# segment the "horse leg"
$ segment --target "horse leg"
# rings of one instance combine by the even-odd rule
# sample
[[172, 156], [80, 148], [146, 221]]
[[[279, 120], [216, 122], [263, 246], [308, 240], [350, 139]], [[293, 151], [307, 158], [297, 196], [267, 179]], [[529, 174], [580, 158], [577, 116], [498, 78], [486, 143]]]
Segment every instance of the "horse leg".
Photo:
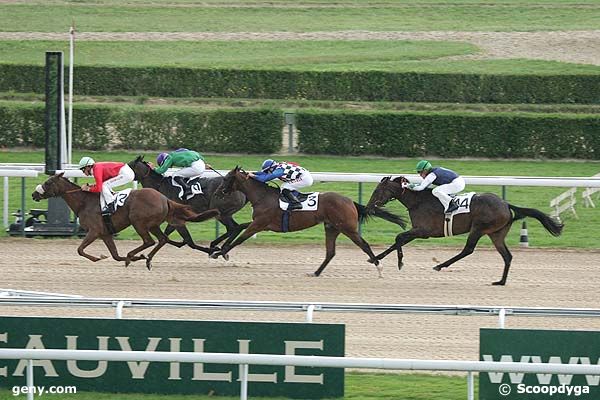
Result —
[[218, 258], [218, 256], [225, 256], [230, 250], [239, 245], [252, 236], [257, 233], [265, 229], [266, 225], [252, 221], [243, 233], [234, 240], [233, 243], [229, 244], [226, 243], [219, 251], [215, 252], [210, 255], [211, 258]]
[[134, 228], [143, 241], [143, 244], [132, 250], [127, 254], [127, 259], [125, 263], [126, 268], [130, 263], [131, 261], [135, 261], [147, 258], [143, 255], [137, 256], [134, 255], [145, 249], [153, 246], [156, 242], [152, 238], [149, 233], [148, 228], [139, 226], [134, 226]]
[[[193, 249], [201, 251], [208, 254], [210, 253], [210, 249], [196, 244], [190, 234], [189, 231], [185, 225], [176, 228], [177, 232], [181, 235], [184, 240], [184, 244], [186, 244]], [[167, 237], [167, 243], [172, 244], [170, 240]]]
[[457, 255], [446, 261], [438, 265], [433, 268], [434, 270], [439, 271], [443, 268], [447, 267], [459, 260], [473, 253], [474, 250], [479, 240], [482, 236], [481, 232], [477, 229], [472, 229], [468, 237], [467, 242], [465, 246], [461, 252]]
[[378, 272], [379, 277], [381, 278], [383, 277], [382, 270], [382, 265], [381, 267], [379, 261], [370, 247], [370, 245], [359, 235], [358, 231], [341, 231], [366, 253], [369, 257], [369, 262], [373, 263], [376, 267]]
[[512, 224], [509, 224], [496, 232], [492, 233], [488, 235], [491, 239], [495, 247], [502, 257], [504, 261], [504, 268], [502, 277], [500, 281], [494, 282], [493, 281], [492, 285], [505, 285], [509, 271], [512, 259], [512, 255], [508, 249], [505, 242], [505, 238], [509, 231]]
[[161, 231], [159, 226], [150, 227], [150, 231], [158, 238], [158, 242], [150, 252], [146, 258], [146, 266], [149, 271], [152, 270], [152, 260], [155, 255], [164, 245], [168, 243], [168, 237]]
[[112, 256], [114, 260], [119, 261], [127, 261], [127, 258], [123, 257], [118, 254], [118, 251], [112, 235], [103, 235], [102, 239]]
[[[168, 240], [168, 244], [175, 246], [179, 248], [183, 247], [186, 244], [185, 240], [181, 241], [176, 241], [169, 239]], [[176, 227], [173, 226], [169, 224], [165, 229], [164, 234], [168, 237], [172, 232], [176, 230]]]
[[336, 240], [340, 232], [339, 230], [332, 225], [326, 223], [324, 224], [326, 236], [326, 258], [319, 267], [314, 273], [307, 275], [318, 277], [322, 272], [331, 260], [335, 255], [335, 250]]
[[97, 257], [91, 255], [84, 252], [84, 249], [94, 242], [98, 237], [98, 235], [90, 230], [86, 235], [77, 250], [79, 255], [88, 259], [93, 262], [97, 262], [108, 257], [104, 255]]

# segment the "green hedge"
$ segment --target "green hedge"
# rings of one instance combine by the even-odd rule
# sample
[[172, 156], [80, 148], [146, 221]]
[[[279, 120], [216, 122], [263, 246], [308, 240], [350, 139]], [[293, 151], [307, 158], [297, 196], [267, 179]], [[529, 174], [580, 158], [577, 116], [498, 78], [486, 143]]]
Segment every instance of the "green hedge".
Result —
[[[399, 73], [377, 71], [357, 72], [267, 71], [152, 67], [142, 68], [88, 67], [75, 67], [74, 80], [74, 90], [76, 94], [83, 95], [182, 97], [207, 97], [297, 99], [359, 101], [447, 102], [456, 103], [531, 103], [540, 104], [555, 103], [600, 104], [600, 75], [487, 75], [465, 74]], [[43, 94], [44, 82], [44, 71], [42, 66], [0, 65], [0, 91], [34, 92]]]
[[[230, 110], [200, 111], [171, 107], [167, 108], [153, 108], [137, 106], [80, 106], [74, 106], [73, 135], [73, 147], [81, 149], [102, 150], [110, 147], [130, 149], [147, 149], [189, 147], [202, 151], [221, 152], [260, 153], [271, 153], [281, 149], [282, 115], [278, 110], [256, 109], [246, 111]], [[8, 147], [21, 146], [43, 147], [45, 143], [44, 122], [45, 114], [44, 105], [9, 102], [0, 102], [0, 146]]]
[[299, 132], [299, 150], [305, 153], [347, 155], [374, 155], [414, 157], [432, 155], [443, 157], [537, 158], [565, 158], [600, 159], [600, 115], [563, 115], [502, 113], [490, 114], [374, 112], [374, 113], [302, 111], [296, 114], [296, 121]]

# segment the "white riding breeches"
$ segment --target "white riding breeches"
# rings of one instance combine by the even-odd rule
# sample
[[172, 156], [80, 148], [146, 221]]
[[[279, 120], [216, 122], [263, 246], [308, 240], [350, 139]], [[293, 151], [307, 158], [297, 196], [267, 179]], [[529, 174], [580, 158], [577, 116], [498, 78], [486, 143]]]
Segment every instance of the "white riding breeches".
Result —
[[[120, 170], [118, 175], [103, 182], [102, 186], [101, 197], [101, 207], [103, 208], [114, 201], [114, 194], [112, 188], [124, 185], [131, 182], [135, 179], [135, 174], [133, 170], [126, 163]], [[105, 202], [102, 205], [102, 199]]]
[[281, 190], [285, 189], [292, 190], [298, 190], [305, 187], [311, 186], [313, 183], [313, 179], [309, 171], [301, 173], [300, 177], [292, 181], [284, 182], [281, 186]]
[[452, 199], [450, 195], [460, 193], [465, 187], [465, 180], [461, 177], [457, 177], [451, 182], [447, 184], [441, 185], [436, 187], [432, 190], [432, 194], [438, 198], [442, 204], [445, 210], [448, 208], [449, 204]]
[[188, 167], [185, 167], [173, 172], [172, 176], [180, 176], [186, 178], [190, 178], [200, 176], [206, 169], [204, 160], [198, 160], [194, 162]]

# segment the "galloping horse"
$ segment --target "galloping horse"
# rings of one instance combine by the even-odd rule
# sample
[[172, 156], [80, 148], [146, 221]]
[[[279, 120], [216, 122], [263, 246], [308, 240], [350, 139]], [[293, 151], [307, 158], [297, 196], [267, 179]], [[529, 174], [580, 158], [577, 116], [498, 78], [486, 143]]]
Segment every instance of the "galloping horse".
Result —
[[226, 227], [226, 233], [220, 236], [210, 243], [210, 249], [195, 244], [186, 226], [175, 227], [168, 225], [164, 233], [168, 236], [176, 229], [185, 242], [177, 242], [169, 240], [169, 243], [180, 247], [186, 244], [192, 248], [211, 254], [218, 249], [218, 244], [225, 239], [232, 240], [250, 223], [239, 224], [234, 220], [232, 215], [244, 207], [247, 202], [245, 195], [238, 190], [225, 197], [214, 196], [216, 190], [223, 181], [223, 177], [201, 178], [200, 182], [204, 193], [193, 197], [188, 200], [182, 200], [178, 198], [179, 188], [172, 185], [171, 180], [156, 172], [152, 168], [147, 162], [143, 161], [143, 156], [139, 156], [128, 164], [135, 173], [135, 179], [145, 187], [157, 190], [171, 200], [191, 206], [195, 212], [202, 212], [212, 209], [218, 209], [220, 214], [216, 219]]
[[[505, 262], [502, 279], [492, 285], [505, 285], [512, 259], [512, 255], [506, 246], [505, 238], [511, 227], [513, 221], [529, 217], [537, 219], [554, 236], [559, 236], [562, 231], [563, 225], [537, 209], [517, 207], [490, 193], [475, 194], [471, 200], [470, 213], [455, 214], [453, 224], [453, 234], [461, 234], [469, 232], [467, 242], [463, 250], [455, 256], [433, 268], [438, 271], [473, 253], [480, 238], [484, 235], [488, 235]], [[380, 261], [396, 248], [398, 256], [398, 268], [402, 269], [403, 261], [402, 246], [417, 238], [444, 237], [444, 222], [445, 216], [443, 207], [437, 198], [427, 189], [420, 192], [412, 191], [405, 188], [408, 181], [404, 176], [393, 179], [385, 177], [377, 186], [366, 207], [371, 210], [384, 205], [392, 199], [396, 199], [408, 209], [413, 229], [396, 235], [395, 244], [377, 256]]]
[[[143, 244], [129, 252], [126, 257], [121, 257], [118, 252], [112, 236], [103, 222], [100, 211], [99, 193], [94, 193], [82, 191], [81, 187], [63, 177], [63, 173], [51, 177], [42, 184], [37, 186], [32, 195], [34, 201], [54, 197], [62, 197], [79, 218], [80, 225], [87, 230], [87, 234], [78, 248], [78, 254], [94, 262], [106, 258], [106, 256], [95, 257], [84, 252], [85, 248], [100, 237], [104, 242], [114, 259], [118, 261], [125, 261], [125, 267], [133, 261], [146, 259], [146, 267], [150, 270], [152, 266], [151, 261], [156, 252], [167, 243], [167, 238], [160, 229], [160, 224], [165, 221], [174, 226], [183, 226], [186, 221], [198, 222], [218, 216], [218, 210], [211, 210], [201, 214], [193, 212], [189, 206], [181, 205], [169, 200], [163, 195], [152, 189], [144, 189], [132, 191], [122, 207], [118, 209], [112, 216], [114, 229], [118, 232], [132, 225], [143, 240]], [[158, 243], [147, 256], [142, 255], [136, 256], [141, 251], [154, 245], [155, 241], [150, 237], [150, 232], [158, 238]]]
[[[368, 255], [371, 262], [376, 265], [380, 276], [382, 270], [369, 245], [358, 233], [358, 223], [369, 217], [364, 206], [354, 202], [349, 198], [333, 192], [319, 193], [318, 202], [318, 208], [314, 211], [294, 211], [289, 216], [288, 231], [299, 231], [323, 222], [326, 235], [326, 258], [320, 266], [311, 276], [319, 276], [335, 254], [335, 243], [338, 236], [341, 232], [348, 237]], [[231, 244], [225, 244], [217, 254], [227, 254], [230, 250], [258, 232], [266, 230], [277, 232], [283, 232], [282, 223], [283, 212], [279, 206], [279, 190], [266, 184], [250, 178], [247, 173], [236, 166], [226, 176], [219, 189], [225, 195], [238, 190], [243, 192], [251, 203], [253, 208], [253, 220], [245, 231]], [[402, 218], [380, 209], [374, 211], [374, 215], [404, 227], [406, 223]]]

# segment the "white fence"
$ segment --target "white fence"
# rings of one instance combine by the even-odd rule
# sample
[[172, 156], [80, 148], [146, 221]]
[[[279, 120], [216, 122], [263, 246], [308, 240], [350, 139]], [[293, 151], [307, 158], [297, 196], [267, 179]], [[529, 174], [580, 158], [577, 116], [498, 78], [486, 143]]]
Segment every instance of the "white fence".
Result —
[[[503, 176], [464, 176], [466, 183], [471, 185], [494, 186], [528, 186], [600, 188], [600, 177], [525, 177]], [[4, 227], [8, 227], [8, 177], [36, 177], [45, 170], [43, 164], [0, 164], [0, 177], [4, 177], [3, 216]], [[315, 181], [322, 182], [349, 182], [361, 184], [366, 183], [379, 183], [384, 176], [400, 176], [397, 174], [349, 173], [313, 172], [312, 174]], [[66, 177], [73, 178], [84, 178], [83, 173], [74, 167], [56, 172], [64, 172]], [[419, 182], [422, 178], [413, 174], [406, 174], [405, 176], [413, 182]], [[206, 176], [217, 176], [217, 172], [211, 171], [206, 171]], [[224, 175], [229, 171], [221, 169], [218, 173]], [[363, 188], [358, 188], [361, 193]]]
[[[75, 308], [115, 308], [115, 318], [122, 318], [124, 308], [181, 309], [243, 310], [264, 311], [299, 312], [306, 312], [306, 322], [313, 322], [314, 312], [354, 312], [377, 313], [411, 313], [453, 315], [497, 315], [499, 319], [499, 327], [504, 328], [506, 316], [565, 317], [600, 317], [600, 309], [584, 308], [519, 307], [507, 306], [440, 305], [387, 304], [314, 302], [245, 301], [203, 300], [160, 299], [125, 299], [73, 297], [66, 295], [41, 296], [37, 297], [28, 295], [22, 296], [15, 291], [13, 295], [0, 296], [0, 306], [64, 307]], [[7, 289], [0, 289], [0, 293], [7, 293]]]
[[[600, 375], [600, 365], [501, 362], [479, 361], [428, 360], [372, 358], [329, 357], [321, 356], [300, 356], [253, 354], [209, 353], [174, 352], [124, 351], [94, 350], [61, 350], [39, 349], [0, 349], [0, 359], [12, 359], [27, 360], [27, 387], [34, 387], [33, 360], [75, 360], [79, 361], [168, 362], [194, 363], [233, 364], [240, 365], [240, 399], [247, 400], [248, 376], [249, 365], [274, 365], [318, 367], [398, 370], [441, 371], [460, 371], [467, 372], [467, 400], [474, 400], [474, 385], [473, 372], [537, 373], [550, 374]], [[28, 399], [33, 399], [33, 393], [28, 393]]]

